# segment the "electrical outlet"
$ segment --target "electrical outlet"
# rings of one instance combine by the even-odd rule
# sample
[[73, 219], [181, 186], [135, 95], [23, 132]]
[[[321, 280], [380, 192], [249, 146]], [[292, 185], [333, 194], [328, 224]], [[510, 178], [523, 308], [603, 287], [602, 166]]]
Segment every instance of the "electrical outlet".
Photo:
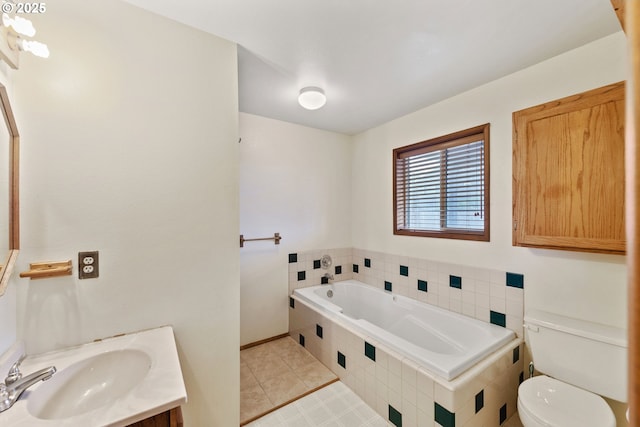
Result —
[[78, 255], [79, 275], [79, 279], [95, 278], [99, 277], [99, 264], [98, 251], [90, 251], [88, 252], [79, 252]]

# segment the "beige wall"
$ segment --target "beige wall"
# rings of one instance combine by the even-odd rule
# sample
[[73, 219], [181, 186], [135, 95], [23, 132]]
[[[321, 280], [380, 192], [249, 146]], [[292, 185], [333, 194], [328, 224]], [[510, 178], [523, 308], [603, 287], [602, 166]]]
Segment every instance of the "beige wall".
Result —
[[240, 117], [240, 220], [241, 233], [247, 238], [272, 236], [275, 231], [284, 236], [278, 247], [271, 242], [248, 242], [240, 251], [241, 273], [241, 343], [246, 344], [288, 332], [288, 253], [318, 248], [349, 247], [351, 239], [351, 138], [345, 135], [310, 128], [241, 112]]
[[[290, 252], [327, 248], [351, 247], [453, 263], [519, 272], [525, 275], [525, 308], [541, 308], [620, 327], [626, 327], [626, 257], [521, 248], [511, 246], [511, 172], [512, 138], [511, 115], [514, 111], [625, 79], [625, 36], [618, 33], [524, 70], [413, 113], [352, 137], [325, 132], [247, 114], [241, 114], [240, 127], [243, 141], [240, 145], [241, 231], [246, 237], [267, 236], [278, 230], [284, 237], [279, 247], [269, 243], [249, 243], [241, 251], [241, 340], [243, 344], [286, 332], [286, 255]], [[393, 148], [482, 124], [491, 122], [491, 243], [393, 236], [392, 232], [391, 153]], [[345, 164], [347, 156], [353, 160]]]
[[[626, 272], [624, 256], [603, 255], [521, 248], [511, 246], [512, 202], [512, 134], [511, 115], [514, 111], [625, 79], [626, 40], [623, 33], [618, 33], [580, 48], [367, 131], [354, 137], [353, 166], [353, 247], [522, 273], [525, 277], [525, 309], [537, 308], [621, 327], [626, 327]], [[392, 235], [391, 153], [393, 148], [476, 126], [485, 123], [491, 123], [491, 242], [487, 243], [397, 236]]]
[[18, 327], [29, 353], [38, 353], [121, 333], [168, 324], [174, 327], [189, 399], [184, 409], [186, 426], [231, 426], [239, 423], [239, 314], [237, 68], [236, 45], [117, 1], [59, 0], [48, 5], [46, 14], [33, 17], [39, 39], [49, 44], [51, 58], [44, 60], [23, 55], [21, 68], [15, 77], [14, 99], [22, 135], [22, 248], [16, 270], [25, 270], [31, 261], [72, 259], [76, 265], [78, 251], [100, 250], [100, 279], [78, 280], [77, 275], [38, 281], [14, 278], [11, 285], [18, 288]]

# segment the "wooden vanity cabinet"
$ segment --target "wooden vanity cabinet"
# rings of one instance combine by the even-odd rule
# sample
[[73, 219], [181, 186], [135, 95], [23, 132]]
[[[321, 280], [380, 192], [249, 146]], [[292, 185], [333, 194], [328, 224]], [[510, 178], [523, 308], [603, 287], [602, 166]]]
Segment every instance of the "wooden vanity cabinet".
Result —
[[621, 82], [513, 113], [513, 245], [530, 247], [621, 254], [625, 254], [625, 167], [624, 162], [625, 84]]
[[127, 426], [128, 427], [184, 427], [183, 419], [182, 416], [181, 407], [177, 407], [154, 416]]

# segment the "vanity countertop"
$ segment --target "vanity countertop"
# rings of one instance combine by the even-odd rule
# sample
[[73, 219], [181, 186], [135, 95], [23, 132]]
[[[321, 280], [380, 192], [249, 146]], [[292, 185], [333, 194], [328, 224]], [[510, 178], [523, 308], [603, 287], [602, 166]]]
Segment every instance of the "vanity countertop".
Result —
[[[22, 363], [20, 368], [24, 376], [50, 366], [55, 366], [57, 371], [50, 380], [40, 382], [27, 389], [13, 406], [0, 414], [0, 426], [25, 427], [53, 426], [60, 427], [72, 427], [125, 426], [184, 404], [187, 397], [173, 332], [170, 326], [157, 328], [106, 339], [70, 348], [27, 357]], [[127, 381], [117, 380], [118, 375], [140, 377], [127, 389], [118, 392], [117, 397], [107, 399], [108, 403], [97, 406], [80, 407], [81, 403], [63, 402], [67, 415], [43, 411], [44, 402], [56, 394], [69, 393], [70, 388], [80, 389], [77, 383], [85, 380], [97, 382], [84, 393], [102, 392], [99, 388], [112, 390]], [[129, 360], [125, 357], [118, 359], [120, 355], [134, 356], [135, 363], [125, 363]], [[95, 380], [91, 379], [95, 371], [100, 371]], [[85, 361], [99, 361], [92, 365]]]

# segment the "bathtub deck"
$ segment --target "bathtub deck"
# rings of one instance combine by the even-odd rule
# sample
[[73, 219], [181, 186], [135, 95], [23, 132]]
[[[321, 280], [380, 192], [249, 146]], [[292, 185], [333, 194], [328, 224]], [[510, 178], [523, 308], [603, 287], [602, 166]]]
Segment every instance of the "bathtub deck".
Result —
[[289, 337], [276, 340], [240, 351], [241, 362], [240, 367], [241, 373], [240, 420], [242, 425], [270, 412], [337, 380], [336, 376], [306, 350]]

